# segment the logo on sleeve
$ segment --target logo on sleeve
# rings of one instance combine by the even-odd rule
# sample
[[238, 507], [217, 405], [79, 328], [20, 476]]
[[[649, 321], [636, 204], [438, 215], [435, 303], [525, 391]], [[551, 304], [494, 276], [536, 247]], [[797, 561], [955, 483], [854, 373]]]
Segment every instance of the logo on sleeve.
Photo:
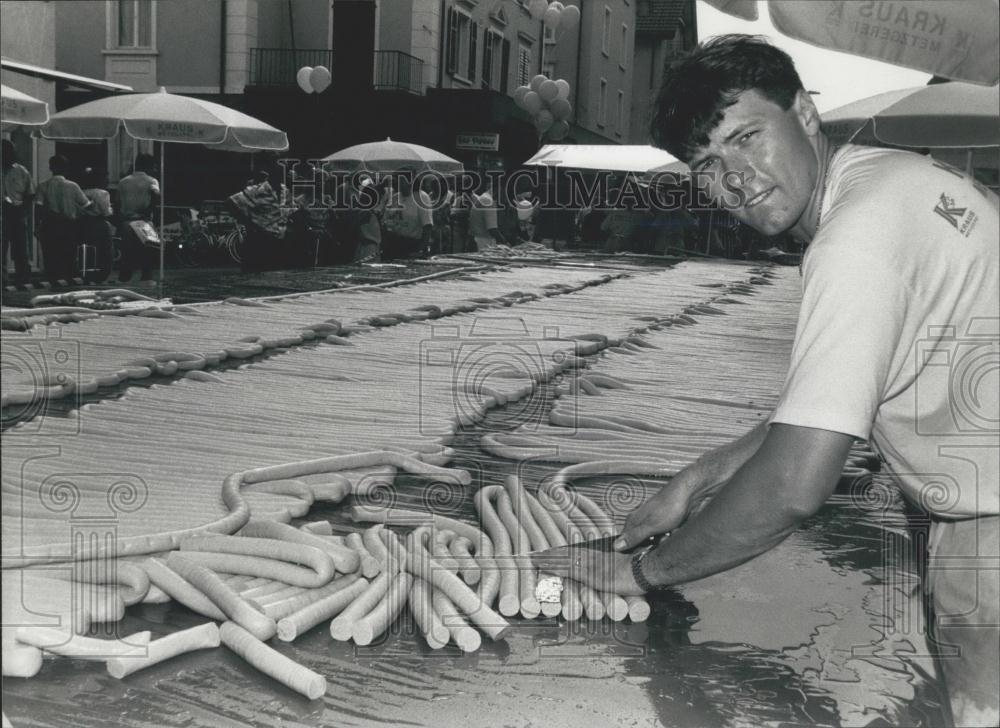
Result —
[[966, 207], [957, 207], [953, 198], [949, 197], [946, 193], [942, 193], [939, 198], [938, 202], [933, 209], [935, 213], [944, 219], [954, 228], [966, 237], [970, 234], [976, 223], [978, 216]]

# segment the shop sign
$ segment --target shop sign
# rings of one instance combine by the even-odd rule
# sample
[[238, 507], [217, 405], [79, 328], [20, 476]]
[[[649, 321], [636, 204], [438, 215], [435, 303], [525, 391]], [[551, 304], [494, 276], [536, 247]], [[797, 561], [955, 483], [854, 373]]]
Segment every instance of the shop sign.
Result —
[[456, 149], [483, 151], [498, 151], [499, 145], [499, 133], [460, 133], [456, 135]]

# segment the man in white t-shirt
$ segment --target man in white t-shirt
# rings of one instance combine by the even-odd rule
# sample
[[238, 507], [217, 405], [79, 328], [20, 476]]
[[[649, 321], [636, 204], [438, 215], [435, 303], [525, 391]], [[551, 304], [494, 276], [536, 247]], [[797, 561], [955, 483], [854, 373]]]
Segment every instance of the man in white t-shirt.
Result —
[[[854, 440], [869, 440], [911, 504], [925, 511], [932, 525], [925, 591], [932, 593], [938, 656], [955, 721], [960, 726], [996, 726], [1000, 720], [997, 686], [1000, 682], [1000, 498], [998, 494], [1000, 334], [997, 197], [956, 170], [914, 153], [850, 146], [835, 150], [821, 130], [820, 118], [788, 55], [751, 36], [722, 36], [701, 45], [667, 70], [652, 129], [658, 144], [688, 163], [716, 200], [735, 200], [730, 212], [765, 236], [788, 232], [809, 246], [803, 264], [803, 297], [788, 375], [772, 418], [733, 443], [701, 457], [629, 517], [611, 559], [583, 564], [563, 548], [536, 556], [538, 567], [563, 565], [575, 577], [627, 595], [698, 579], [742, 564], [778, 544], [824, 504], [836, 486]], [[648, 537], [669, 532], [656, 546], [636, 550]]]

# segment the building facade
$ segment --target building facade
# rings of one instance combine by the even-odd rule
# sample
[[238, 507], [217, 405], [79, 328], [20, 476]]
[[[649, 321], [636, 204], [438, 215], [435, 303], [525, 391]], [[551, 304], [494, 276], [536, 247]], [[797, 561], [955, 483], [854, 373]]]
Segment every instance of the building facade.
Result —
[[[204, 97], [237, 108], [288, 132], [294, 158], [319, 158], [350, 145], [388, 137], [430, 146], [463, 161], [469, 168], [516, 168], [543, 144], [527, 113], [514, 104], [512, 92], [539, 73], [568, 81], [574, 111], [568, 143], [622, 143], [635, 141], [649, 102], [649, 67], [661, 61], [667, 51], [695, 36], [693, 0], [566, 0], [581, 10], [577, 27], [550, 29], [529, 14], [529, 0], [59, 0], [41, 3], [3, 3], [4, 56], [38, 55], [38, 37], [57, 69], [133, 86], [136, 91], [165, 90]], [[183, 204], [222, 194], [227, 186], [241, 183], [250, 167], [249, 157], [168, 144], [166, 168], [186, 182], [168, 187], [168, 203]], [[15, 28], [9, 6], [38, 7], [53, 31], [27, 35]], [[332, 85], [321, 93], [306, 94], [295, 82], [298, 68], [323, 65], [332, 72]], [[127, 139], [107, 145], [107, 167], [112, 181], [125, 172], [138, 149]], [[670, 29], [646, 30], [641, 17], [647, 5], [668, 6], [678, 21]], [[101, 93], [69, 89], [54, 101], [57, 109], [72, 107]], [[93, 145], [70, 149], [89, 164], [98, 163]], [[14, 39], [31, 38], [22, 49]], [[215, 174], [199, 174], [210, 163]]]

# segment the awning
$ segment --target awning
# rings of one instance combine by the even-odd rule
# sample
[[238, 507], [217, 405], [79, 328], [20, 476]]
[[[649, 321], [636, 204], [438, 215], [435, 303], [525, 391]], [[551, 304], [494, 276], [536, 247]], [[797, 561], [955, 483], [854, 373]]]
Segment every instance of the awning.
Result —
[[664, 150], [646, 145], [581, 145], [563, 144], [561, 145], [546, 145], [524, 164], [528, 166], [546, 166], [642, 173], [657, 167], [661, 167], [679, 161]]
[[96, 89], [110, 91], [133, 92], [133, 88], [129, 86], [55, 70], [3, 57], [5, 58], [0, 58], [0, 67], [9, 71], [29, 76], [55, 81], [60, 81], [68, 84], [90, 89]]

